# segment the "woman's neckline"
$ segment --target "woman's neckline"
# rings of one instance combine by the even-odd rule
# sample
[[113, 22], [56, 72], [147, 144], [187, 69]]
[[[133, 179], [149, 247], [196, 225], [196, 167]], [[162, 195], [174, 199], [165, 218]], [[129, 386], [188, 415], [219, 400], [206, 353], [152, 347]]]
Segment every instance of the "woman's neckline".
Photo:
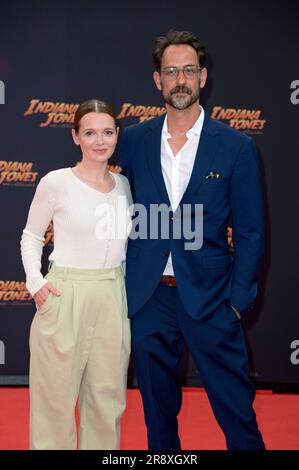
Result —
[[117, 180], [114, 175], [110, 170], [109, 173], [112, 178], [114, 182], [114, 187], [109, 191], [103, 191], [94, 187], [89, 184], [83, 179], [82, 179], [74, 173], [73, 168], [75, 167], [69, 167], [70, 172], [75, 180], [77, 181], [89, 189], [101, 194], [108, 195], [115, 191], [115, 190], [117, 186]]

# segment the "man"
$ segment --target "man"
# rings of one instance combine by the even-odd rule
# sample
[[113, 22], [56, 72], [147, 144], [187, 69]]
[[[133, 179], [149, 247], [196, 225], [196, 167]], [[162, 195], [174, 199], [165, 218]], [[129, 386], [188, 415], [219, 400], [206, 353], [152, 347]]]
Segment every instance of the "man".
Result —
[[[179, 367], [185, 340], [195, 361], [216, 418], [225, 435], [228, 449], [265, 449], [253, 408], [254, 390], [248, 377], [246, 352], [240, 318], [251, 306], [256, 296], [258, 271], [262, 254], [263, 234], [263, 219], [258, 165], [256, 151], [252, 139], [210, 118], [199, 104], [200, 89], [204, 87], [207, 77], [205, 46], [190, 32], [170, 31], [167, 36], [157, 38], [153, 54], [155, 70], [153, 75], [156, 86], [162, 93], [166, 106], [166, 115], [127, 128], [123, 136], [121, 165], [130, 182], [134, 200], [141, 213], [141, 204], [146, 210], [146, 218], [140, 219], [136, 212], [140, 234], [129, 239], [127, 255], [126, 277], [129, 312], [131, 318], [133, 349], [138, 381], [143, 400], [149, 448], [157, 450], [180, 450], [177, 418], [182, 400]], [[162, 231], [165, 220], [158, 222], [151, 217], [151, 209], [155, 205], [171, 207], [168, 222], [169, 237]], [[232, 221], [234, 251], [234, 259], [230, 257], [227, 239], [227, 228], [230, 217]], [[181, 236], [177, 236], [179, 226], [184, 228], [189, 222], [194, 229], [192, 242], [183, 229]], [[201, 225], [197, 222], [201, 217], [203, 222], [203, 241], [196, 244]], [[150, 236], [153, 224], [159, 228], [159, 236]]]

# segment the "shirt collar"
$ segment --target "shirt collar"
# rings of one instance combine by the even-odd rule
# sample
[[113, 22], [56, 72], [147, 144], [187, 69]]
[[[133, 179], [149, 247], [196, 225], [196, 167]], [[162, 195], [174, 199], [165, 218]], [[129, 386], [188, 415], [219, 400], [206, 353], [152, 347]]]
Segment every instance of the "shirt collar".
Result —
[[[187, 131], [186, 135], [188, 139], [192, 134], [200, 136], [202, 130], [204, 119], [204, 110], [202, 106], [200, 106], [201, 111], [199, 116], [192, 128]], [[166, 113], [165, 117], [162, 130], [162, 140], [164, 141], [170, 138], [171, 138], [171, 134], [168, 132], [167, 115]]]

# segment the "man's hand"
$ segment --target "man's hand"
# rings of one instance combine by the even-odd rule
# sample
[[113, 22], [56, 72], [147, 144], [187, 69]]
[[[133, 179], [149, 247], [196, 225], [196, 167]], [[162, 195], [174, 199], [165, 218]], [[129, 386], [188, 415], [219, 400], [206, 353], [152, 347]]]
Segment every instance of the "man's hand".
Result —
[[37, 309], [41, 307], [48, 297], [49, 294], [51, 293], [56, 296], [60, 296], [61, 295], [59, 291], [55, 288], [51, 282], [47, 282], [41, 289], [39, 289], [33, 297]]

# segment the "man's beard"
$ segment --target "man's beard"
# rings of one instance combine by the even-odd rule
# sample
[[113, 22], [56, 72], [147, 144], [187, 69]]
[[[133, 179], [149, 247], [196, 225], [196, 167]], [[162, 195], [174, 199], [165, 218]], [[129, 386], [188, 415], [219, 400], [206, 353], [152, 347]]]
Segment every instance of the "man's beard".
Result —
[[[165, 102], [174, 108], [179, 110], [183, 110], [188, 108], [189, 107], [199, 99], [199, 89], [196, 94], [192, 94], [192, 90], [191, 89], [184, 85], [178, 85], [170, 91], [168, 95], [164, 95], [163, 91], [163, 87], [162, 90], [163, 98]], [[180, 98], [172, 96], [176, 93], [183, 93], [183, 92], [187, 94], [189, 96], [185, 96]]]

